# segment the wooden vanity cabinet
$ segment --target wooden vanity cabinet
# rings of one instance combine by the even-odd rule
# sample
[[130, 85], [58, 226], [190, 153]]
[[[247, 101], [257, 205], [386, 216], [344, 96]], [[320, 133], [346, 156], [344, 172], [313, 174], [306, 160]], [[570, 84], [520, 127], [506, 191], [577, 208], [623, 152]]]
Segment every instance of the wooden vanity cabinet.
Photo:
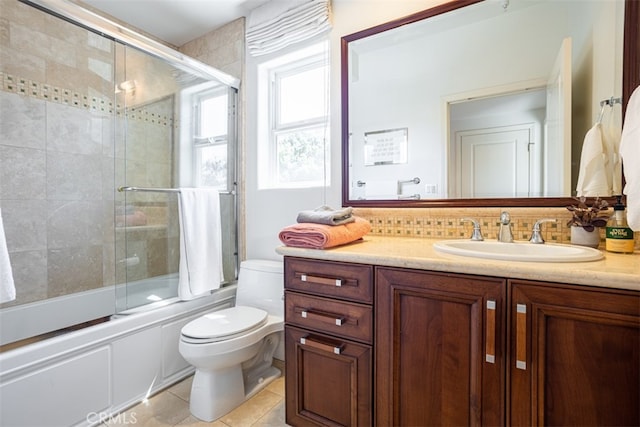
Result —
[[355, 264], [285, 257], [286, 422], [293, 426], [407, 426], [454, 425], [477, 426], [595, 425], [640, 426], [640, 292], [614, 289]]
[[510, 400], [507, 417], [511, 426], [551, 425], [640, 426], [640, 293], [631, 291], [510, 280], [511, 296], [510, 309], [510, 359], [508, 367], [509, 374]]
[[504, 425], [505, 401], [505, 386], [506, 280], [496, 278], [438, 273], [415, 270], [376, 267], [375, 322], [375, 425], [383, 426], [472, 425]]
[[373, 310], [373, 266], [285, 257], [285, 291], [286, 423], [293, 426], [372, 426]]

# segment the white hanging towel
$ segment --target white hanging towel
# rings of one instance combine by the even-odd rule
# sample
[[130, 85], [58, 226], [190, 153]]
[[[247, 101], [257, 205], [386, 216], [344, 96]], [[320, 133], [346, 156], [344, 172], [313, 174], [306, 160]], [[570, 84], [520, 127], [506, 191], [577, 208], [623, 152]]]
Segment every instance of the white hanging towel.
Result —
[[628, 102], [622, 134], [619, 151], [622, 158], [625, 180], [624, 194], [627, 196], [627, 218], [630, 228], [636, 231], [640, 231], [640, 86], [634, 90]]
[[8, 302], [16, 299], [16, 292], [15, 287], [6, 240], [1, 212], [0, 209], [0, 303]]
[[577, 196], [595, 197], [598, 196], [603, 197], [611, 195], [611, 191], [607, 171], [607, 156], [604, 144], [601, 124], [598, 122], [586, 133], [583, 144], [581, 154], [579, 174], [576, 188]]
[[190, 300], [208, 294], [211, 290], [219, 288], [223, 278], [222, 255], [221, 225], [219, 193], [216, 189], [194, 188], [181, 188], [179, 195], [180, 254], [178, 297], [183, 300]]
[[604, 146], [607, 154], [607, 160], [606, 164], [607, 176], [610, 190], [608, 195], [613, 196], [622, 194], [622, 164], [621, 157], [619, 153], [619, 149], [621, 136], [621, 126], [619, 120], [614, 120], [613, 114], [609, 114], [609, 119], [602, 124], [602, 130]]

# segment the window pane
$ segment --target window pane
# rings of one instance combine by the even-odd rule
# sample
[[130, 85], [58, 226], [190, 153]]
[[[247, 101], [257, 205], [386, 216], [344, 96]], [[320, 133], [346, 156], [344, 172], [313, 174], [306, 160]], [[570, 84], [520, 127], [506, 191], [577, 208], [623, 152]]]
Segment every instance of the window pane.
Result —
[[220, 189], [226, 189], [227, 185], [227, 144], [222, 145], [213, 145], [198, 147], [198, 159], [199, 163], [198, 168], [200, 181], [199, 182], [200, 186], [214, 187]]
[[322, 182], [324, 178], [325, 154], [325, 127], [312, 129], [282, 133], [276, 135], [278, 174], [277, 182], [284, 183], [310, 182], [308, 181]]
[[279, 125], [327, 116], [325, 100], [326, 99], [325, 76], [326, 66], [321, 66], [316, 68], [294, 74], [280, 79]]
[[197, 136], [207, 137], [223, 135], [227, 135], [227, 121], [228, 117], [227, 112], [227, 95], [208, 98], [202, 100], [200, 106], [200, 134]]

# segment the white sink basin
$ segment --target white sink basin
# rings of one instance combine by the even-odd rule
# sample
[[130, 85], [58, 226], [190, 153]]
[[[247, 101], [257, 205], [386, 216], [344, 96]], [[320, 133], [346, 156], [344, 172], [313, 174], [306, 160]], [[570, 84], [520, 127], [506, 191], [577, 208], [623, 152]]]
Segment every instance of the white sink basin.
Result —
[[541, 244], [534, 244], [526, 242], [505, 243], [494, 241], [448, 240], [435, 242], [434, 247], [439, 252], [463, 256], [489, 259], [534, 262], [580, 262], [600, 260], [604, 257], [601, 251], [592, 248], [580, 246], [547, 243]]

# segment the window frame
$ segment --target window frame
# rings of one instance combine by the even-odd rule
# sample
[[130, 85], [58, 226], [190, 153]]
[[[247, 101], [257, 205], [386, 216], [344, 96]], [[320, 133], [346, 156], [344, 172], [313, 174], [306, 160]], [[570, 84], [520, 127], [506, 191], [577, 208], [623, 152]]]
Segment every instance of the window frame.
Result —
[[[230, 159], [229, 153], [230, 119], [228, 110], [230, 93], [226, 87], [220, 86], [201, 91], [194, 94], [192, 99], [193, 111], [193, 128], [192, 145], [193, 167], [193, 180], [196, 187], [206, 187], [217, 188], [220, 190], [227, 190], [229, 185], [228, 180], [228, 171]], [[222, 187], [207, 186], [203, 184], [202, 169], [201, 170], [203, 148], [214, 146], [223, 146], [227, 147], [227, 155], [226, 159], [227, 165], [227, 180]], [[207, 100], [218, 97], [225, 97], [227, 100], [227, 121], [226, 132], [223, 134], [206, 136], [202, 134], [202, 104]]]
[[[268, 152], [262, 157], [268, 159], [268, 165], [262, 164], [258, 188], [263, 189], [311, 188], [321, 187], [329, 185], [330, 151], [331, 147], [330, 140], [331, 136], [330, 127], [330, 74], [329, 47], [328, 40], [324, 40], [302, 49], [297, 50], [262, 64], [263, 72], [258, 84], [267, 85], [266, 95], [267, 101], [260, 104], [269, 111], [260, 114], [266, 120], [267, 141], [259, 142]], [[317, 179], [293, 182], [280, 180], [278, 156], [278, 136], [298, 130], [303, 131], [323, 128], [324, 133], [323, 144], [323, 159], [324, 173]], [[280, 82], [286, 78], [315, 69], [323, 69], [325, 94], [324, 101], [324, 115], [311, 117], [288, 123], [282, 123], [280, 115], [282, 98]]]

